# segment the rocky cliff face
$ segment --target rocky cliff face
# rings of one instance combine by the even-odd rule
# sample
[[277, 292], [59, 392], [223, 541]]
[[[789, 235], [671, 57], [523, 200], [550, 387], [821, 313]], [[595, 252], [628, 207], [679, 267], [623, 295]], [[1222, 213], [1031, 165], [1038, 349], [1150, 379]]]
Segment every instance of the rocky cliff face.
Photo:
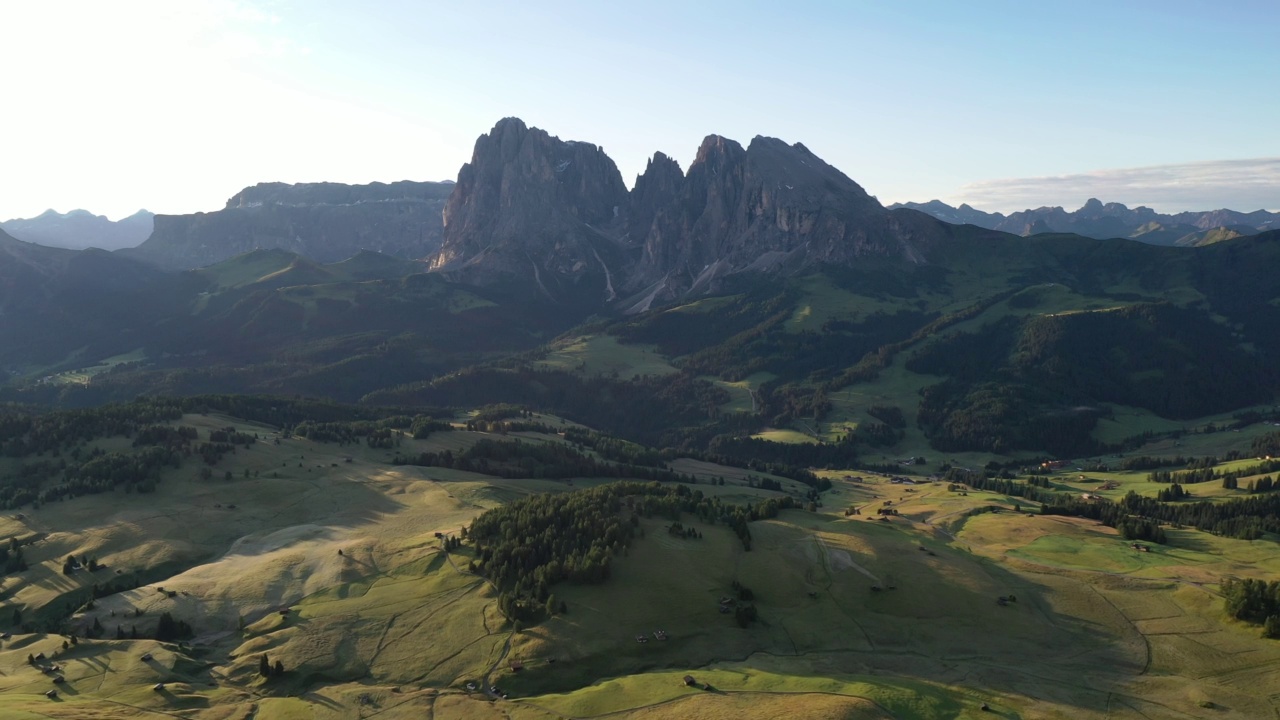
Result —
[[444, 236], [441, 249], [431, 263], [433, 269], [465, 281], [483, 285], [507, 285], [519, 292], [533, 292], [559, 301], [574, 298], [605, 300], [615, 296], [615, 275], [627, 264], [617, 241], [625, 225], [628, 192], [613, 161], [601, 149], [588, 143], [562, 141], [517, 119], [506, 118], [477, 140], [471, 161], [460, 169], [458, 180], [444, 210]]
[[746, 149], [733, 140], [711, 135], [704, 141], [686, 175], [670, 157], [657, 153], [628, 194], [612, 161], [594, 145], [562, 141], [510, 117], [477, 141], [472, 161], [464, 166], [445, 210], [445, 238], [432, 267], [466, 281], [484, 284], [522, 283], [558, 300], [572, 293], [602, 301], [627, 299], [627, 308], [644, 309], [655, 300], [711, 290], [733, 273], [807, 268], [817, 263], [847, 263], [867, 254], [923, 262], [928, 247], [941, 236], [937, 222], [916, 213], [890, 213], [853, 181], [802, 146], [757, 136]]
[[899, 258], [922, 263], [925, 249], [934, 239], [925, 227], [908, 230], [853, 181], [799, 144], [789, 145], [775, 138], [756, 137], [745, 150], [737, 142], [713, 135], [703, 142], [677, 197], [658, 212], [645, 241], [643, 257], [630, 281], [632, 287], [660, 284], [668, 294], [702, 291], [731, 273], [805, 267], [817, 263], [847, 263], [867, 255]]
[[338, 262], [365, 250], [411, 259], [434, 255], [439, 250], [442, 234], [441, 210], [454, 184], [426, 182], [402, 182], [356, 186], [331, 183], [288, 185], [274, 182], [247, 188], [230, 199], [222, 211], [176, 216], [156, 215], [154, 232], [141, 246], [122, 253], [166, 269], [189, 269], [216, 263], [255, 249], [286, 249], [322, 263]]

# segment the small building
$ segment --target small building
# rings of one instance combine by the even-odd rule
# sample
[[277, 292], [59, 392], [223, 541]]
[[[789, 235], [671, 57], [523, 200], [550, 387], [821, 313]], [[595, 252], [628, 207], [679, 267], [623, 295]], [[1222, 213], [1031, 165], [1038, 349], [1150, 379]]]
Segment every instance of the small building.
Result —
[[524, 665], [522, 661], [513, 659], [509, 663], [510, 669], [515, 672], [519, 672], [524, 669]]
[[45, 693], [45, 697], [52, 699], [58, 699], [58, 691], [51, 689]]
[[685, 675], [683, 678], [683, 683], [687, 686], [692, 687], [697, 685], [696, 679], [691, 675]]
[[144, 662], [148, 662], [152, 661], [153, 657], [151, 653], [144, 653], [140, 659]]

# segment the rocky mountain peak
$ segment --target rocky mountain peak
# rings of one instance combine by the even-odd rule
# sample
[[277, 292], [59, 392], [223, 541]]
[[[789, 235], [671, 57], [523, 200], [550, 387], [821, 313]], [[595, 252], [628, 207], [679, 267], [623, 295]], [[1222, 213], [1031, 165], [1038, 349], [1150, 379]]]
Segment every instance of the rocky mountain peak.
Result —
[[648, 162], [645, 171], [638, 176], [629, 197], [629, 228], [623, 239], [625, 244], [631, 246], [643, 243], [651, 228], [654, 219], [660, 210], [671, 205], [683, 188], [685, 175], [677, 161], [660, 152], [656, 152]]
[[845, 174], [821, 160], [802, 144], [760, 136], [746, 146], [717, 134], [705, 137], [686, 173], [667, 154], [655, 153], [628, 193], [612, 161], [596, 145], [562, 140], [509, 117], [477, 140], [471, 161], [464, 165], [445, 209], [445, 240], [431, 267], [468, 282], [518, 287], [559, 300], [572, 296], [610, 300], [631, 296], [628, 308], [642, 309], [656, 300], [715, 289], [728, 274], [802, 268], [825, 262], [849, 262], [865, 254], [924, 261], [923, 249], [939, 236], [939, 223], [918, 213], [891, 214]]
[[735, 141], [718, 135], [708, 135], [703, 141], [699, 147], [694, 160], [690, 167], [690, 173], [696, 167], [707, 165], [718, 166], [740, 158], [745, 152], [741, 145]]
[[471, 161], [463, 166], [444, 210], [444, 240], [440, 251], [431, 261], [432, 267], [481, 284], [517, 284], [558, 300], [580, 292], [609, 294], [611, 265], [621, 265], [610, 240], [622, 234], [629, 195], [616, 166], [600, 147], [584, 142], [563, 141], [538, 128], [530, 128], [517, 118], [505, 118], [476, 141]]

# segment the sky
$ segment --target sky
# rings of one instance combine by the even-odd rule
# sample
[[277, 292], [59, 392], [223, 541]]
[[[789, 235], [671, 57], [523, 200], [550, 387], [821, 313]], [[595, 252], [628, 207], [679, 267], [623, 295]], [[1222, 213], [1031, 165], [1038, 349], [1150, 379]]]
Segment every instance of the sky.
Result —
[[1171, 212], [1220, 208], [1280, 210], [1280, 43], [1273, 42], [1280, 6], [1275, 0], [937, 1], [613, 2], [436, 0], [45, 0], [0, 3], [3, 111], [0, 115], [0, 220], [80, 207], [117, 219], [144, 208], [164, 215], [216, 210], [241, 188], [261, 182], [440, 180], [455, 178], [477, 138], [503, 117], [516, 116], [557, 136], [602, 145], [630, 184], [656, 150], [687, 166], [704, 136], [715, 133], [744, 142], [761, 134], [804, 144], [886, 203], [935, 199], [1006, 212], [1045, 205], [1080, 206], [1090, 197]]

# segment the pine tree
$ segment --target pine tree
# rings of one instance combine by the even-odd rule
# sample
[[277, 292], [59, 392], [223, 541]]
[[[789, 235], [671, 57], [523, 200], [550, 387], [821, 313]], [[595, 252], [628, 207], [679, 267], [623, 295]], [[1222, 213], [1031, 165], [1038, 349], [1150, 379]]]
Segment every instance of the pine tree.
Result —
[[274, 664], [272, 670], [273, 676], [280, 676], [284, 674], [285, 670], [283, 664], [281, 660], [277, 659]]
[[258, 671], [260, 676], [265, 677], [270, 677], [272, 672], [272, 668], [268, 659], [267, 655], [264, 654], [260, 656], [259, 669]]

